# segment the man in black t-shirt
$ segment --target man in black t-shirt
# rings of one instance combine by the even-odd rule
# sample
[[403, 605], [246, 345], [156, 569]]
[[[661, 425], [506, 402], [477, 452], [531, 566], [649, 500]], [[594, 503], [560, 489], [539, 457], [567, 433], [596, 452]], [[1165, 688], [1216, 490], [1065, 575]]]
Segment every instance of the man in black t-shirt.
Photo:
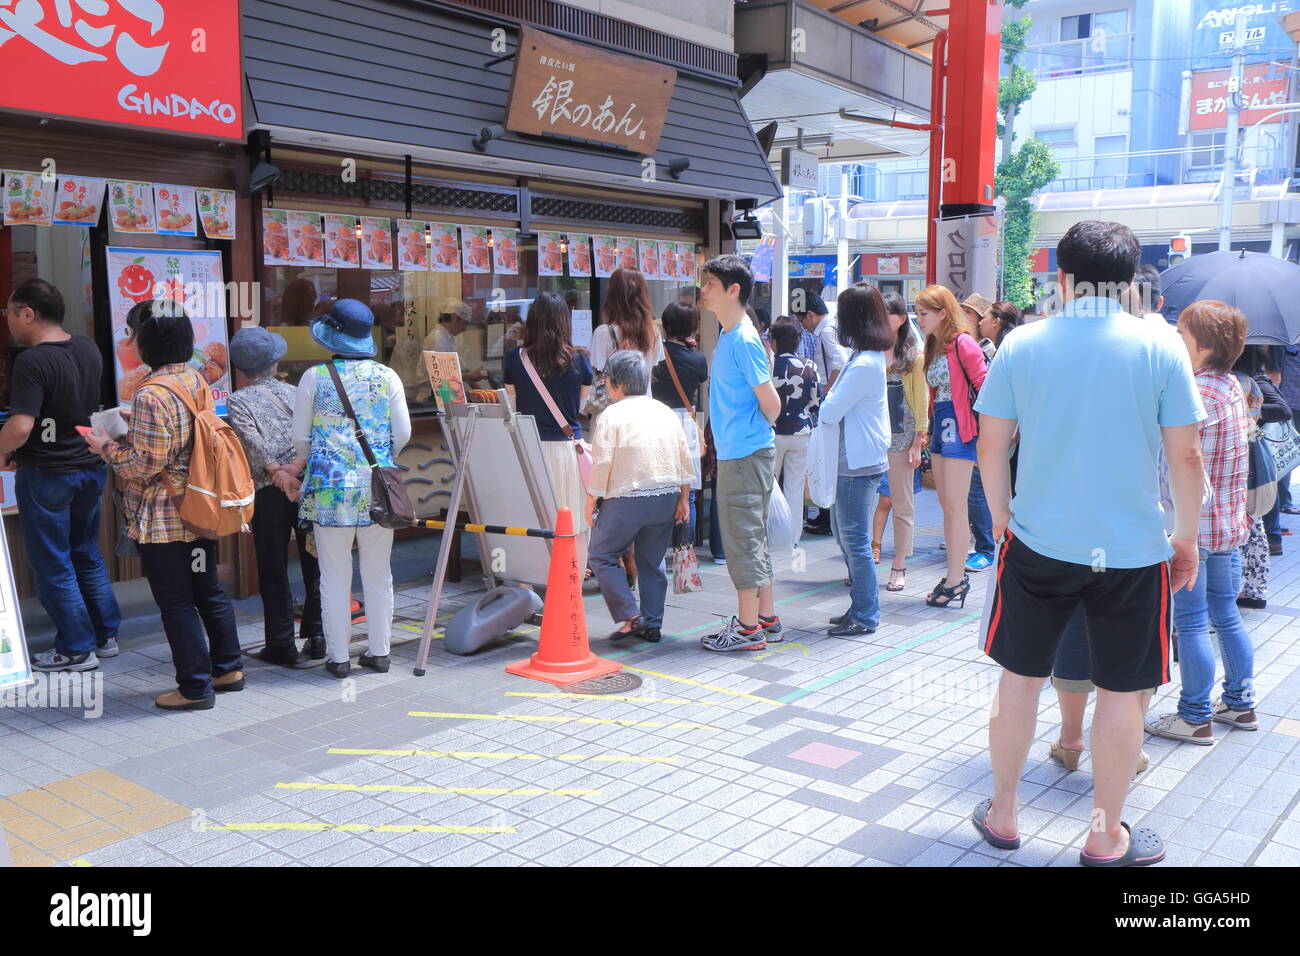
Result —
[[33, 655], [32, 667], [39, 671], [82, 671], [97, 668], [99, 658], [117, 654], [116, 638], [121, 616], [97, 542], [101, 502], [108, 468], [75, 429], [89, 424], [89, 416], [99, 405], [102, 359], [92, 339], [63, 330], [64, 302], [55, 286], [34, 278], [16, 285], [8, 300], [6, 314], [10, 333], [23, 350], [13, 360], [10, 413], [0, 433], [0, 457], [5, 468], [17, 467], [15, 489], [29, 563], [39, 599], [56, 627], [55, 648]]

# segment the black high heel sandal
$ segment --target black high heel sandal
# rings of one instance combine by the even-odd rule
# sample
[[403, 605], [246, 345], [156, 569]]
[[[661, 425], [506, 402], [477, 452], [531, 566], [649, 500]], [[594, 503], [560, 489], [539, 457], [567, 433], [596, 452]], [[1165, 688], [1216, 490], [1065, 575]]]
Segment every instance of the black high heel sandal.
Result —
[[959, 584], [953, 587], [945, 587], [942, 581], [927, 598], [927, 605], [935, 607], [947, 607], [956, 601], [964, 610], [964, 602], [970, 590], [969, 575], [965, 575]]

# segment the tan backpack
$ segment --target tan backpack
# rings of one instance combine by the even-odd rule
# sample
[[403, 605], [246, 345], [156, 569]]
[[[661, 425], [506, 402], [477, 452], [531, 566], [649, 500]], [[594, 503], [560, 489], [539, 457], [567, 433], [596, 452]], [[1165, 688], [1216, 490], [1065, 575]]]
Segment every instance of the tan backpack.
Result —
[[242, 444], [231, 426], [216, 414], [208, 388], [201, 389], [198, 406], [181, 381], [160, 377], [147, 383], [161, 386], [177, 396], [194, 417], [194, 439], [185, 492], [176, 497], [180, 517], [187, 530], [201, 538], [214, 539], [248, 530], [253, 512], [255, 488], [250, 469]]

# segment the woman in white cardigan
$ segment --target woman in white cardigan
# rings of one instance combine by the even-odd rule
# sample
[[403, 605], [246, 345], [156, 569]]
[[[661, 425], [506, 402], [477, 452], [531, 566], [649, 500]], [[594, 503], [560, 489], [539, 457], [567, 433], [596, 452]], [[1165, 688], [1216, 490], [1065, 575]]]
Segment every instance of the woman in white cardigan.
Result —
[[[613, 620], [623, 622], [611, 639], [634, 636], [655, 644], [660, 640], [667, 585], [664, 556], [671, 541], [674, 524], [688, 521], [690, 486], [696, 472], [682, 427], [673, 411], [647, 394], [649, 377], [642, 354], [622, 349], [612, 354], [605, 365], [606, 386], [613, 403], [599, 416], [592, 442], [593, 464], [589, 476], [586, 521], [592, 527], [589, 562]], [[640, 603], [633, 595], [619, 557], [634, 545]], [[597, 499], [603, 499], [598, 517], [592, 521]]]
[[879, 624], [880, 603], [871, 543], [871, 526], [880, 480], [888, 468], [888, 452], [892, 439], [886, 396], [887, 353], [895, 341], [881, 293], [871, 285], [860, 282], [839, 295], [837, 310], [840, 341], [852, 354], [822, 404], [819, 419], [822, 424], [841, 426], [838, 476], [831, 523], [849, 569], [852, 604], [847, 612], [831, 620], [830, 636], [847, 637], [873, 633]]

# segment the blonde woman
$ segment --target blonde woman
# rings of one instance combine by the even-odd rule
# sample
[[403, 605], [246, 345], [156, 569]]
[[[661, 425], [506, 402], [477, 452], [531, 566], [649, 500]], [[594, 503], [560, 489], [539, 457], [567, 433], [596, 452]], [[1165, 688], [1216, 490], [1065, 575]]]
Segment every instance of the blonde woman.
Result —
[[965, 567], [970, 539], [970, 530], [967, 503], [973, 469], [977, 459], [978, 420], [972, 406], [987, 373], [986, 363], [977, 341], [974, 324], [948, 288], [933, 284], [918, 294], [915, 305], [918, 324], [926, 339], [923, 360], [931, 401], [931, 457], [936, 486], [942, 508], [948, 572], [927, 597], [927, 605], [945, 607], [955, 602], [963, 606], [970, 587]]

